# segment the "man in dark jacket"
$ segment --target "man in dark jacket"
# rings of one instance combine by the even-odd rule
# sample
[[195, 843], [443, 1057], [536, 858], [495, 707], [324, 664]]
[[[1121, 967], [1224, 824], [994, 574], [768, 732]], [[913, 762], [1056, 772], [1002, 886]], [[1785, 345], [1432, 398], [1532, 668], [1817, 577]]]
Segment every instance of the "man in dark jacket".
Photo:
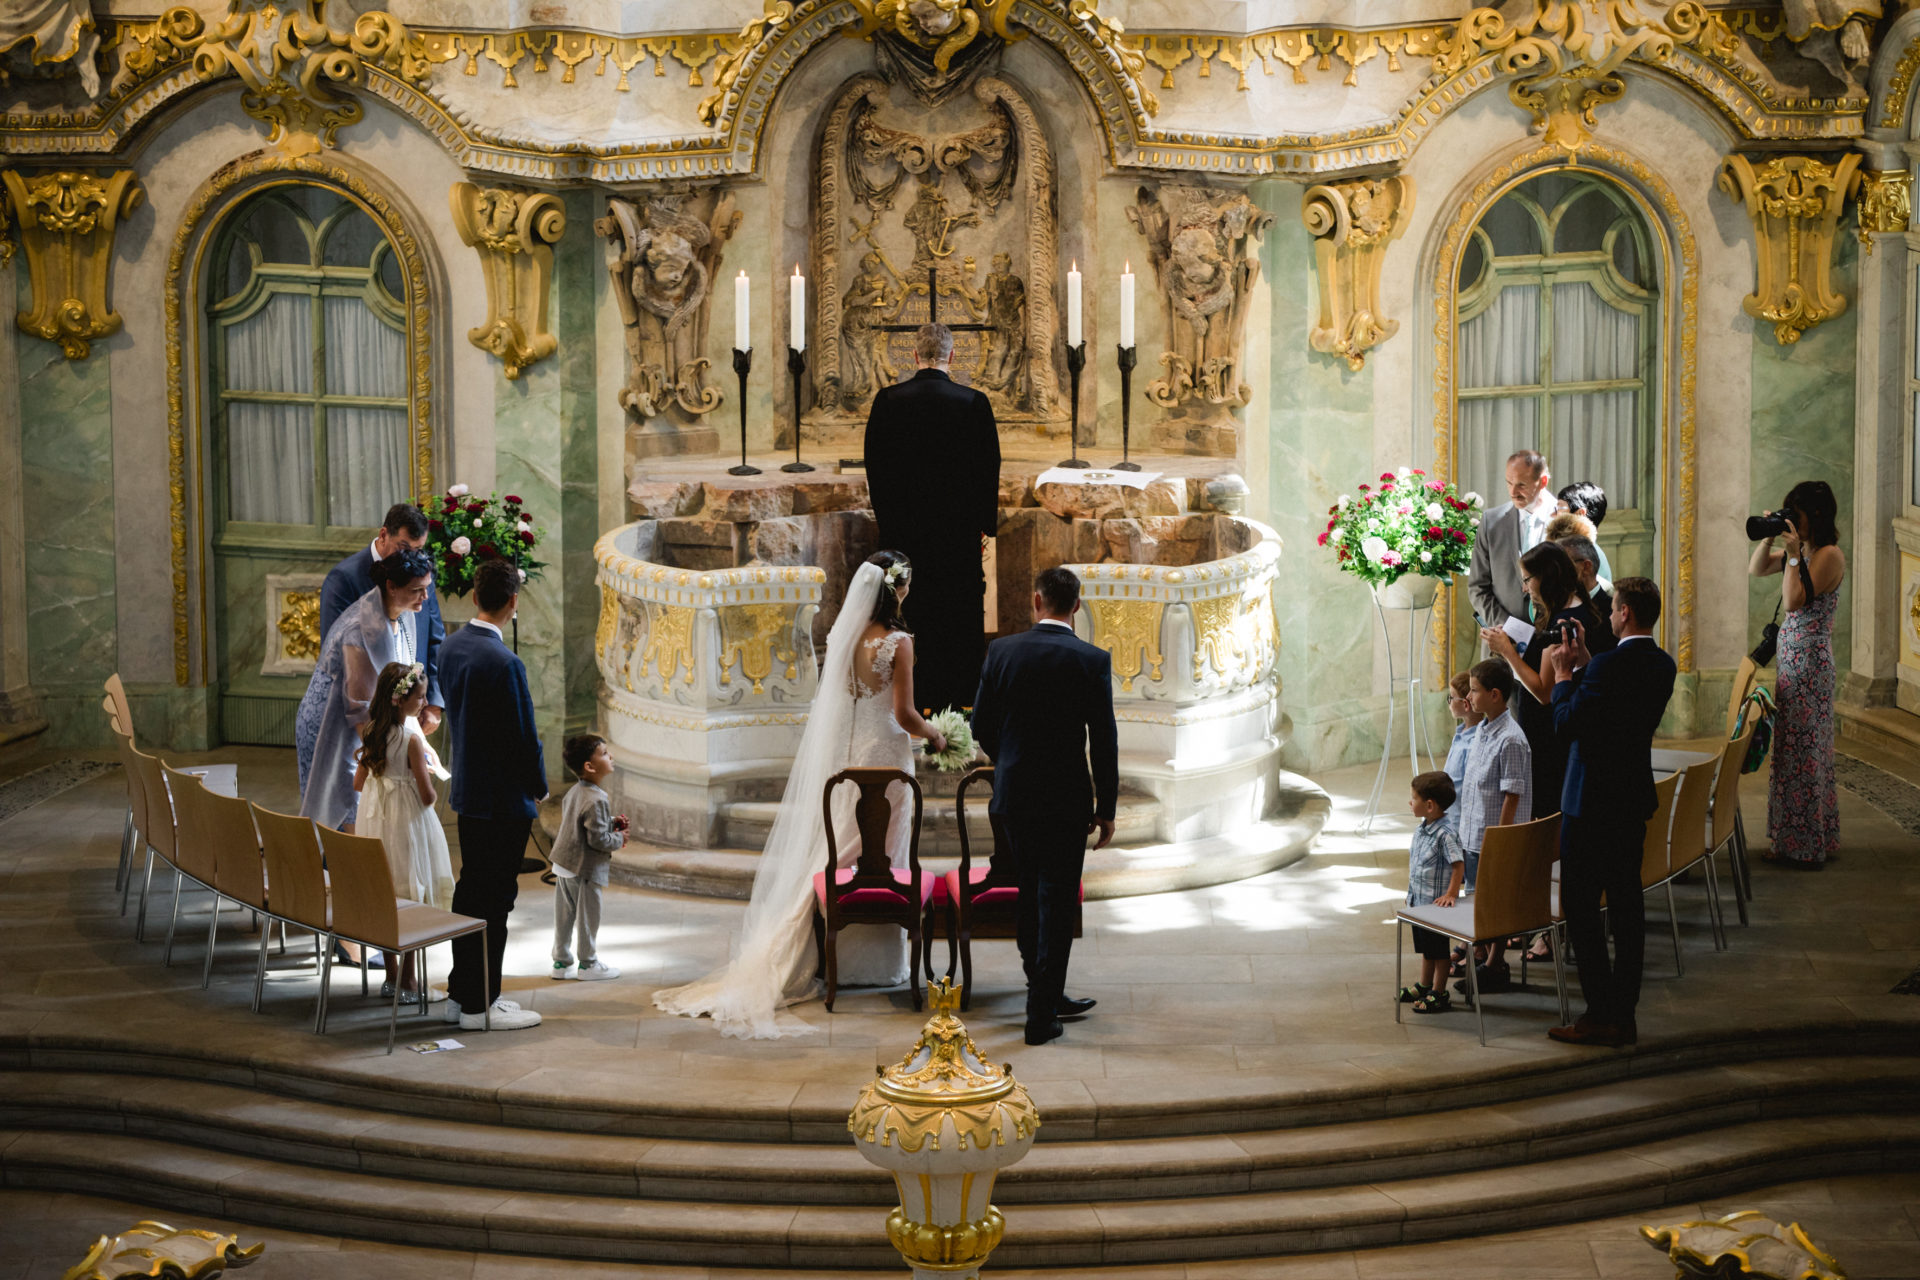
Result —
[[[420, 509], [404, 502], [391, 506], [369, 547], [356, 551], [333, 566], [323, 582], [320, 604], [320, 635], [323, 639], [337, 617], [373, 587], [372, 565], [402, 549], [419, 550], [426, 544], [428, 519]], [[425, 605], [410, 617], [416, 631], [413, 651], [425, 667], [429, 701], [419, 717], [423, 732], [434, 733], [441, 721], [445, 704], [440, 684], [440, 649], [446, 633], [433, 584], [430, 580]]]
[[916, 373], [911, 380], [880, 390], [871, 408], [863, 447], [880, 548], [902, 551], [912, 561], [918, 590], [909, 595], [904, 611], [916, 638], [915, 692], [920, 706], [935, 709], [967, 707], [978, 682], [984, 646], [982, 539], [997, 532], [1000, 457], [995, 420], [986, 395], [954, 382], [948, 372], [954, 337], [944, 325], [932, 324], [920, 328], [915, 338]]

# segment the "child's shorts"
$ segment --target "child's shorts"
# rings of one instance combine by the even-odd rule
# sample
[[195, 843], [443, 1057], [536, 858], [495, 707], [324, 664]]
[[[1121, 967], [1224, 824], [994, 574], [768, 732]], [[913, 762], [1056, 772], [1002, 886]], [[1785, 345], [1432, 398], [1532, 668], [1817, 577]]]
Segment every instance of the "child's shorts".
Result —
[[1415, 924], [1412, 928], [1413, 946], [1417, 953], [1423, 957], [1432, 960], [1443, 960], [1450, 956], [1450, 940], [1447, 936]]

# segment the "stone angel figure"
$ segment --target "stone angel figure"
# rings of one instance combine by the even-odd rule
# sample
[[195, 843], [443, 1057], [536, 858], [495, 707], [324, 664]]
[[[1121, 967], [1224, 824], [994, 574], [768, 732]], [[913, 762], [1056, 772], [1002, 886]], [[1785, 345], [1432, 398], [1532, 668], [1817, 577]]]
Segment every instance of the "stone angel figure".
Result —
[[[710, 360], [704, 355], [712, 293], [725, 245], [742, 221], [730, 194], [669, 193], [639, 201], [609, 198], [609, 217], [596, 221], [596, 231], [608, 238], [608, 266], [625, 327], [632, 372], [618, 400], [643, 418], [658, 416], [672, 407], [697, 418], [720, 405], [723, 393], [703, 382]], [[710, 202], [708, 213], [694, 212], [698, 205]]]

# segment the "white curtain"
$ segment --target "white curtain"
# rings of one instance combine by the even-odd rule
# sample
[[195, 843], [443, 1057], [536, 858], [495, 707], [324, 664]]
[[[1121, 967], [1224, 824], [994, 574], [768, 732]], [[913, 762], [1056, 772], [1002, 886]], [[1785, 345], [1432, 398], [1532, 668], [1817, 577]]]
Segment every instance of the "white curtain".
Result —
[[[1460, 325], [1459, 382], [1461, 389], [1534, 385], [1539, 381], [1540, 290], [1538, 285], [1512, 285], [1501, 289], [1483, 312]], [[1520, 449], [1537, 447], [1537, 397], [1529, 394], [1510, 397], [1460, 399], [1459, 406], [1460, 473], [1470, 486], [1495, 497], [1503, 491], [1502, 467], [1507, 456]]]
[[[404, 407], [329, 407], [327, 411], [330, 525], [371, 526], [379, 523], [389, 506], [408, 497], [406, 457], [407, 419]], [[357, 296], [324, 297], [326, 387], [330, 394], [401, 399], [407, 395], [405, 349], [402, 333], [388, 325]]]
[[[1612, 508], [1637, 508], [1639, 392], [1631, 389], [1553, 396], [1553, 465], [1556, 476], [1597, 482], [1607, 494]], [[1554, 384], [1641, 378], [1641, 315], [1615, 309], [1586, 281], [1554, 284], [1553, 301], [1554, 327], [1552, 369]]]
[[[303, 524], [313, 521], [313, 408], [307, 404], [270, 404], [230, 401], [227, 405], [229, 500], [232, 520]], [[312, 331], [310, 298], [302, 294], [274, 294], [258, 312], [226, 329], [226, 387], [231, 390], [310, 394], [312, 390]]]

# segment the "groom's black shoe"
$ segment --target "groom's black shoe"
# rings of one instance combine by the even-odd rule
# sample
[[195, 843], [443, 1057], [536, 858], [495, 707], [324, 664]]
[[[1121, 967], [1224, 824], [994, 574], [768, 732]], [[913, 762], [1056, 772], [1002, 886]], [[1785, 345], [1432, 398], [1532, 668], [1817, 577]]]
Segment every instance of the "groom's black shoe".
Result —
[[1041, 1024], [1029, 1023], [1025, 1031], [1025, 1044], [1030, 1045], [1040, 1045], [1063, 1036], [1064, 1028], [1057, 1018]]
[[1056, 1016], [1062, 1018], [1084, 1016], [1096, 1006], [1097, 1000], [1093, 998], [1076, 998], [1061, 996], [1056, 1007]]

